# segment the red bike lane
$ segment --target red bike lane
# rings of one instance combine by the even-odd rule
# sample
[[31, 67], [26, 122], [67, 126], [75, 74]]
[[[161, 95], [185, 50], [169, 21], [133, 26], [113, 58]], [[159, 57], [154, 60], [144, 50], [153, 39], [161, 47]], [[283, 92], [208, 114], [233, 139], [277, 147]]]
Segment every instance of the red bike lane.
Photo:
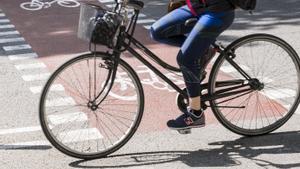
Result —
[[[0, 2], [0, 7], [10, 20], [15, 27], [25, 39], [27, 43], [31, 45], [33, 51], [37, 53], [38, 57], [37, 59], [46, 64], [51, 73], [60, 65], [69, 59], [75, 56], [79, 53], [87, 52], [88, 48], [88, 43], [77, 38], [77, 28], [79, 13], [79, 7], [63, 7], [56, 3], [52, 3], [48, 8], [44, 8], [37, 10], [32, 10], [24, 9], [20, 7], [21, 4], [30, 1], [28, 0], [5, 0]], [[124, 58], [124, 60], [128, 61], [138, 74], [143, 84], [145, 96], [145, 111], [140, 129], [143, 131], [157, 131], [167, 129], [165, 124], [168, 119], [177, 117], [180, 112], [175, 104], [176, 93], [160, 79], [140, 63], [137, 59], [129, 57]], [[134, 36], [155, 53], [168, 63], [175, 64], [175, 58], [178, 52], [178, 48], [156, 43], [150, 39], [148, 30], [139, 25], [138, 25]], [[210, 109], [208, 109], [206, 115], [208, 123], [214, 123], [216, 121]], [[174, 76], [174, 80], [179, 83], [183, 83], [182, 79]], [[163, 71], [166, 75], [169, 71]], [[254, 108], [250, 108], [252, 111]]]

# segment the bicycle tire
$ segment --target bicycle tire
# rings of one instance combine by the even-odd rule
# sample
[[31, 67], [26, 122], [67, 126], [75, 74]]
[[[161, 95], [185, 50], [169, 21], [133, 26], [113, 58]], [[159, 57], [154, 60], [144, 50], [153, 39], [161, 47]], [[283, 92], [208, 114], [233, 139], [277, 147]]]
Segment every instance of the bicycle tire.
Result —
[[[105, 145], [104, 136], [108, 136], [104, 129], [97, 128], [98, 132], [103, 133], [103, 138], [99, 137], [96, 139], [102, 139], [102, 143], [104, 144], [104, 149], [100, 151], [99, 145], [96, 151], [91, 153], [87, 152], [81, 152], [77, 150], [75, 144], [73, 149], [67, 145], [68, 139], [66, 135], [64, 135], [65, 140], [60, 140], [60, 135], [59, 133], [55, 135], [54, 131], [55, 129], [53, 126], [54, 123], [50, 124], [50, 116], [47, 116], [47, 108], [46, 110], [48, 100], [52, 94], [50, 93], [52, 84], [59, 75], [65, 71], [73, 65], [74, 65], [80, 61], [87, 60], [93, 58], [105, 61], [112, 61], [111, 57], [107, 54], [100, 52], [95, 53], [84, 54], [69, 60], [60, 66], [50, 77], [43, 89], [42, 94], [40, 100], [39, 109], [39, 113], [40, 123], [43, 131], [46, 137], [50, 142], [53, 146], [63, 153], [70, 156], [77, 158], [84, 159], [89, 159], [102, 158], [116, 151], [129, 141], [136, 131], [141, 121], [144, 109], [144, 95], [142, 86], [139, 79], [137, 75], [131, 67], [124, 61], [120, 58], [118, 69], [121, 68], [124, 72], [128, 73], [128, 77], [133, 82], [137, 92], [137, 99], [138, 105], [136, 109], [137, 111], [135, 116], [134, 114], [134, 119], [125, 133], [117, 142], [109, 147]], [[78, 118], [75, 122], [70, 120], [74, 120], [74, 116], [69, 118], [69, 123], [71, 124], [65, 125], [71, 127], [75, 126], [76, 122], [82, 121], [83, 118]], [[103, 127], [106, 122], [103, 115], [103, 121], [97, 119], [101, 117], [99, 112], [95, 117], [97, 122], [103, 123], [102, 125]], [[90, 143], [87, 147], [91, 149], [93, 141], [89, 140], [83, 144], [81, 149], [89, 150], [85, 148], [85, 144]], [[92, 123], [94, 119], [90, 119], [90, 116], [87, 117], [90, 122], [83, 122], [86, 123]], [[105, 105], [103, 101], [102, 106], [102, 114], [104, 114], [104, 109]], [[108, 117], [113, 121], [110, 123], [118, 121], [116, 119], [112, 119], [112, 115]], [[59, 120], [64, 119], [63, 116], [56, 122], [56, 124], [59, 123]], [[117, 119], [125, 123], [123, 119]], [[122, 112], [118, 112], [120, 117]], [[77, 126], [83, 127], [83, 125], [81, 124]], [[80, 134], [78, 137], [82, 135], [85, 136], [84, 134]], [[57, 132], [61, 132], [60, 128]], [[99, 142], [101, 141], [97, 141], [97, 147]], [[108, 97], [104, 99], [109, 100]], [[107, 105], [111, 108], [110, 104]], [[119, 105], [114, 105], [115, 107]], [[70, 129], [70, 134], [72, 131]], [[99, 74], [96, 76], [100, 76]], [[129, 105], [126, 107], [130, 107]], [[58, 114], [63, 115], [65, 114]], [[93, 131], [92, 136], [93, 138]]]
[[[256, 92], [256, 104], [253, 100], [254, 98], [252, 98], [253, 94], [248, 96], [244, 101], [249, 100], [244, 110], [244, 114], [241, 113], [233, 117], [232, 112], [238, 110], [232, 110], [226, 113], [226, 108], [220, 108], [223, 102], [216, 100], [211, 100], [210, 105], [214, 114], [219, 122], [229, 130], [240, 135], [249, 136], [255, 136], [267, 134], [277, 129], [287, 122], [294, 113], [299, 105], [300, 99], [299, 88], [300, 90], [300, 63], [298, 55], [292, 47], [285, 41], [275, 36], [267, 34], [252, 34], [239, 39], [230, 44], [225, 50], [225, 52], [220, 55], [213, 66], [209, 80], [209, 94], [212, 95], [216, 92], [215, 86], [218, 78], [221, 79], [222, 73], [227, 74], [221, 71], [223, 65], [226, 65], [226, 53], [230, 51], [236, 51], [244, 49], [251, 51], [251, 48], [262, 48], [257, 45], [261, 42], [269, 45], [268, 48], [270, 55], [275, 53], [277, 51], [281, 51], [281, 54], [275, 58], [271, 58], [271, 60], [265, 61], [268, 67], [263, 67], [263, 64], [257, 66], [253, 64], [256, 70], [250, 70], [253, 72], [266, 69], [274, 66], [275, 60], [282, 56], [283, 58], [285, 51], [287, 58], [282, 63], [286, 63], [291, 60], [291, 66], [293, 69], [289, 70], [297, 80], [293, 83], [291, 83], [297, 90], [292, 94], [288, 95], [284, 92], [282, 95], [286, 94], [286, 97], [292, 97], [285, 100], [292, 100], [290, 105], [280, 105], [282, 100], [278, 99], [279, 95], [275, 92], [272, 96], [269, 89], [265, 87], [262, 91]], [[253, 73], [263, 81], [265, 85], [275, 84], [280, 83], [270, 78], [264, 77], [268, 73]], [[251, 115], [245, 115], [247, 112], [249, 107], [253, 107], [255, 103], [258, 108], [253, 111]], [[263, 123], [269, 122], [271, 115], [267, 114], [271, 111], [273, 111], [273, 117], [275, 121], [266, 125]], [[281, 69], [278, 70], [274, 69], [275, 70], [267, 75], [275, 78], [277, 74]], [[254, 115], [255, 112], [256, 123], [257, 122], [255, 127], [251, 128]], [[281, 117], [277, 117], [276, 113], [281, 114], [286, 108], [286, 113]], [[228, 116], [231, 116], [231, 119], [237, 118], [237, 116], [241, 116], [239, 118], [232, 121], [229, 120]], [[268, 56], [268, 51], [266, 54], [261, 57], [255, 59], [261, 59]], [[231, 78], [238, 75], [227, 75], [227, 78]], [[249, 128], [246, 128], [245, 122], [249, 122]], [[243, 117], [244, 122], [239, 122], [237, 121]], [[257, 120], [259, 110], [261, 119]], [[265, 111], [264, 106], [269, 106], [269, 109]], [[237, 56], [233, 59], [237, 60], [237, 58], [242, 56], [237, 54]], [[263, 98], [265, 103], [260, 105], [258, 102], [262, 102]], [[276, 90], [280, 92], [284, 89], [279, 88]], [[274, 49], [273, 49], [272, 45], [279, 47]], [[247, 62], [240, 59], [242, 63]], [[251, 116], [251, 120], [246, 119]], [[258, 51], [252, 51], [260, 54]], [[245, 51], [242, 55], [246, 55]], [[247, 66], [252, 64], [248, 63]], [[283, 87], [286, 84], [282, 84]], [[258, 124], [259, 121], [262, 124]], [[276, 85], [273, 89], [275, 90]], [[240, 104], [243, 105], [242, 101]], [[238, 104], [232, 105], [237, 106]], [[242, 96], [237, 98], [244, 97]]]

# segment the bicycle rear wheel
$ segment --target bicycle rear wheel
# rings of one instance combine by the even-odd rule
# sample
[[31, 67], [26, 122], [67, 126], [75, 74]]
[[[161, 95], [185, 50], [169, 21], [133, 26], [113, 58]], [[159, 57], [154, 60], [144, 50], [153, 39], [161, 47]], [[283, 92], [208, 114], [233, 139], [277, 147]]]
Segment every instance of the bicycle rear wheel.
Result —
[[[72, 59], [65, 63], [54, 72], [47, 82], [41, 95], [39, 111], [40, 115], [40, 121], [43, 131], [48, 139], [57, 149], [66, 154], [73, 157], [85, 159], [101, 158], [107, 156], [120, 148], [130, 139], [137, 129], [142, 117], [144, 106], [144, 96], [141, 84], [136, 74], [128, 64], [120, 60], [117, 70], [115, 80], [111, 89], [109, 87], [111, 83], [112, 68], [114, 63], [108, 54], [101, 53], [95, 54], [85, 54]], [[98, 105], [93, 102], [100, 92], [101, 94], [97, 101]]]
[[[217, 118], [225, 127], [234, 132], [241, 135], [252, 136], [266, 134], [273, 131], [283, 125], [290, 118], [297, 108], [299, 103], [300, 75], [299, 57], [292, 47], [280, 38], [266, 34], [254, 34], [239, 39], [228, 46], [226, 51], [232, 51], [234, 55], [233, 61], [243, 69], [250, 77], [258, 80], [263, 84], [260, 89], [242, 93], [210, 101], [210, 104], [214, 113]], [[217, 87], [218, 82], [230, 81], [243, 82], [238, 85], [250, 83], [246, 79], [235, 67], [230, 64], [225, 55], [218, 57], [215, 63], [212, 70], [209, 81], [210, 85], [209, 92], [212, 95], [223, 89], [227, 89], [231, 87], [237, 86], [237, 84], [229, 85], [221, 87]]]

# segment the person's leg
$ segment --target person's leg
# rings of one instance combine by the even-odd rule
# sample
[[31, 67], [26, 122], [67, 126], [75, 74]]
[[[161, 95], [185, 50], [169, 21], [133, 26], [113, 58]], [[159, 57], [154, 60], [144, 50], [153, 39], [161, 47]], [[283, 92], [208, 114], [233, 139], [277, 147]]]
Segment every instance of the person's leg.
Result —
[[[175, 120], [170, 120], [167, 125], [171, 128], [185, 128], [190, 126], [194, 126], [192, 122], [198, 118], [202, 117], [201, 103], [200, 94], [200, 83], [202, 68], [200, 65], [200, 61], [211, 44], [215, 41], [218, 36], [232, 24], [234, 17], [234, 11], [217, 13], [208, 12], [203, 14], [183, 44], [178, 54], [177, 59], [178, 64], [182, 71], [184, 79], [187, 89], [189, 97], [189, 106], [194, 117], [188, 117], [188, 121], [184, 114]], [[199, 126], [203, 126], [200, 123]]]
[[193, 17], [192, 13], [190, 12], [187, 6], [183, 6], [183, 7], [177, 9], [169, 13], [161, 18], [152, 25], [150, 31], [151, 38], [159, 42], [181, 47], [186, 38], [185, 34], [190, 32], [192, 28], [188, 28], [184, 26], [185, 21], [190, 18]]

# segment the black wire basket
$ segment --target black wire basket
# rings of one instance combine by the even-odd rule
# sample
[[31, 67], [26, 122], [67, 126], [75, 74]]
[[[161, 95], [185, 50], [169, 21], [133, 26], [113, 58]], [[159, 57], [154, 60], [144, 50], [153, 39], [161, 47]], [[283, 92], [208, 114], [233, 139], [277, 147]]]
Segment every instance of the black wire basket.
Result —
[[122, 17], [115, 13], [104, 9], [100, 6], [94, 5], [95, 4], [82, 3], [81, 5], [78, 29], [78, 33], [77, 34], [80, 39], [96, 44], [104, 45], [111, 48], [114, 46], [117, 33], [122, 20]]

